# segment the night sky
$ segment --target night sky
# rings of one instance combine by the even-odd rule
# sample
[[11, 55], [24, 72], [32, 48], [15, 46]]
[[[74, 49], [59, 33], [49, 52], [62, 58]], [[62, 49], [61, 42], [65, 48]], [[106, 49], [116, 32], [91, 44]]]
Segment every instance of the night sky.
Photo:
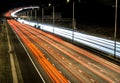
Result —
[[[56, 4], [60, 4], [60, 6], [62, 6], [66, 4], [66, 0], [8, 0], [4, 1], [6, 0], [1, 0], [0, 3], [0, 12], [3, 12], [12, 8], [19, 7], [20, 6], [24, 6], [35, 5], [48, 4], [50, 2], [52, 2]], [[80, 5], [87, 6], [95, 6], [93, 7], [98, 6], [105, 6], [109, 7], [115, 4], [114, 3], [115, 0], [73, 0], [76, 1], [77, 4], [79, 1]], [[73, 1], [71, 0], [70, 0], [71, 2]]]
[[[88, 20], [93, 21], [91, 20], [95, 21], [97, 20], [97, 21], [101, 22], [108, 21], [112, 22], [112, 21], [114, 18], [114, 13], [115, 9], [114, 11], [115, 7], [114, 9], [115, 0], [74, 0], [75, 2], [76, 6], [75, 4], [75, 17], [80, 19], [80, 21], [85, 21], [83, 20], [87, 21], [85, 20], [90, 21]], [[71, 17], [72, 15], [72, 13], [70, 15], [70, 12], [72, 12], [72, 6], [72, 2], [73, 0], [69, 0], [71, 1], [70, 3], [66, 3], [67, 0], [8, 0], [4, 1], [6, 0], [1, 0], [0, 3], [0, 12], [1, 14], [11, 9], [18, 7], [24, 6], [37, 5], [39, 6], [45, 4], [43, 5], [47, 5], [50, 2], [54, 3], [55, 5], [59, 6], [59, 10], [62, 11], [63, 15], [63, 16], [67, 17]], [[56, 11], [58, 10], [57, 8]], [[119, 11], [119, 8], [118, 9]]]

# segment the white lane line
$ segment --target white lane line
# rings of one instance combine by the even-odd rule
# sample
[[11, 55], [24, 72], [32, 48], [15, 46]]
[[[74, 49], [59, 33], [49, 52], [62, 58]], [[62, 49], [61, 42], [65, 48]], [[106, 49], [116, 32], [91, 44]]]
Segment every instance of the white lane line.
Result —
[[23, 43], [21, 41], [19, 37], [16, 32], [12, 29], [16, 35], [19, 41], [22, 45], [29, 58], [37, 72], [41, 79], [42, 79], [43, 83], [46, 83], [38, 69], [35, 64], [27, 50]]
[[14, 55], [10, 52], [12, 52], [12, 48], [10, 42], [10, 38], [9, 38], [7, 26], [6, 25], [6, 29], [8, 42], [9, 53], [10, 57], [11, 69], [13, 81], [13, 83], [18, 83], [18, 79], [16, 70], [14, 61], [13, 56]]
[[77, 70], [81, 73], [83, 72], [81, 70]]

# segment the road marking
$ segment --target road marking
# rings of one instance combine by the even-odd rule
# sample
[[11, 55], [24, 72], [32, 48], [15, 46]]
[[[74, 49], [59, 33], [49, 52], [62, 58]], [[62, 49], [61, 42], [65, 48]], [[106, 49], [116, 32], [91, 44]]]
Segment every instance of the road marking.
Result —
[[81, 73], [83, 72], [81, 70], [77, 70]]
[[46, 59], [49, 60], [49, 58]]
[[58, 71], [61, 73], [62, 73], [60, 70]]
[[101, 69], [100, 71], [103, 72], [105, 71]]
[[69, 81], [68, 79], [68, 83], [72, 83]]
[[38, 69], [35, 64], [27, 50], [23, 43], [22, 43], [20, 39], [14, 30], [12, 28], [13, 32], [16, 34], [16, 38], [17, 37], [19, 41], [22, 45], [29, 58], [37, 72], [41, 79], [42, 79], [43, 83], [46, 83]]
[[54, 64], [51, 65], [56, 66]]
[[95, 83], [95, 80], [91, 79], [90, 80], [94, 83]]
[[72, 65], [72, 63], [69, 63], [69, 65]]
[[9, 54], [10, 56], [11, 69], [13, 81], [13, 83], [18, 83], [18, 79], [16, 70], [14, 61], [13, 56], [14, 55], [10, 52], [12, 52], [12, 48], [10, 43], [10, 39], [8, 34], [8, 30], [6, 26], [7, 37], [8, 41]]

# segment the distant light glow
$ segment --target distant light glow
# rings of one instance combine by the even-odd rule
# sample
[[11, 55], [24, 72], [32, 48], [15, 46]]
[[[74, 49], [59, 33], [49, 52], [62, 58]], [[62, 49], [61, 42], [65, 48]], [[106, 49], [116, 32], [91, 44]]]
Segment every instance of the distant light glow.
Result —
[[48, 6], [51, 6], [51, 3], [49, 3]]
[[67, 0], [67, 2], [70, 2], [70, 0]]

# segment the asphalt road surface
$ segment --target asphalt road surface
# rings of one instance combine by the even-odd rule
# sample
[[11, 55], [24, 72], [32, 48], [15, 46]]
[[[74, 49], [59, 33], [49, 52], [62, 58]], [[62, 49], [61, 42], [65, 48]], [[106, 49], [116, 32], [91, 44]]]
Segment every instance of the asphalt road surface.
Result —
[[[13, 30], [14, 30], [21, 40], [28, 51], [30, 53], [33, 60], [37, 66], [42, 75], [42, 76], [47, 83], [56, 82], [60, 82], [65, 83], [69, 82], [76, 83], [96, 83], [94, 82], [101, 83], [120, 83], [120, 66], [119, 66], [100, 57], [92, 53], [74, 45], [65, 41], [58, 37], [46, 32], [39, 30], [27, 25], [23, 24], [20, 23], [14, 20], [8, 20], [8, 22]], [[24, 79], [25, 80], [29, 79], [28, 82], [29, 81], [37, 83], [40, 80], [36, 80], [37, 78], [39, 79], [38, 75], [33, 66], [29, 66], [33, 64], [29, 61], [29, 60], [24, 51], [25, 50], [17, 50], [16, 52], [19, 60], [23, 60], [18, 62], [20, 62], [20, 63], [22, 75]], [[31, 73], [30, 77], [26, 77], [29, 76], [30, 71]], [[18, 46], [15, 47], [18, 48]], [[27, 69], [27, 70], [24, 69], [28, 68]], [[25, 82], [26, 83], [27, 83], [27, 81]]]
[[[9, 31], [10, 38], [14, 48], [14, 52], [16, 55], [19, 65], [21, 71], [22, 77], [24, 83], [35, 83], [33, 82], [38, 83], [42, 83], [43, 82], [41, 78], [39, 76], [33, 65], [28, 56], [23, 47], [19, 41], [15, 34], [10, 27], [9, 29], [8, 27]], [[18, 79], [18, 82], [21, 82], [21, 79]]]

